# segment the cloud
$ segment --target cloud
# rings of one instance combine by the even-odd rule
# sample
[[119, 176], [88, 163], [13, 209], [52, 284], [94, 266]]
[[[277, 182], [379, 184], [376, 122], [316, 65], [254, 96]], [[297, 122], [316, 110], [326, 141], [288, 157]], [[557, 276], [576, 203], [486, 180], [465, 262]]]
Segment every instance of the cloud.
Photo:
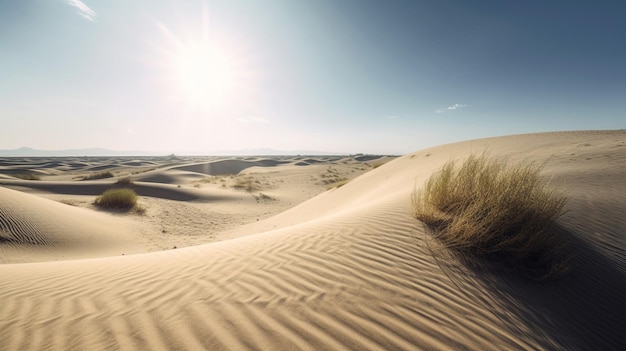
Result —
[[459, 103], [443, 108], [440, 108], [436, 109], [436, 113], [443, 113], [449, 111], [451, 111], [467, 107], [469, 106], [466, 104], [457, 104]]
[[272, 122], [271, 121], [267, 119], [260, 117], [254, 116], [250, 116], [252, 117], [244, 118], [239, 118], [238, 121], [244, 123], [251, 123], [249, 122], [256, 123], [263, 123], [267, 124]]
[[392, 116], [387, 116], [386, 119], [397, 119], [401, 118], [399, 116], [391, 115]]
[[93, 22], [94, 22], [94, 17], [96, 16], [96, 12], [94, 11], [90, 8], [84, 3], [80, 0], [66, 0], [65, 2], [69, 5], [78, 9], [78, 14], [87, 19]]

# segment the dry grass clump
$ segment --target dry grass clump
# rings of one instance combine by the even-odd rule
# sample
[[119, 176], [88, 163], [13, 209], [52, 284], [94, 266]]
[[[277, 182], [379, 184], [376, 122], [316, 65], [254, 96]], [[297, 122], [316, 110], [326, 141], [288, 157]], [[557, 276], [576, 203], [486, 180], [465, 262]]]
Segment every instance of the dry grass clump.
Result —
[[111, 189], [107, 190], [95, 200], [95, 204], [101, 207], [109, 209], [127, 210], [131, 210], [137, 206], [137, 195], [134, 191], [130, 189], [119, 188], [117, 189]]
[[104, 171], [106, 172], [101, 172], [95, 173], [85, 176], [82, 177], [82, 180], [93, 180], [110, 178], [114, 177], [114, 174], [113, 173], [109, 171]]
[[368, 162], [368, 165], [372, 167], [374, 169], [375, 169], [385, 164], [387, 162], [383, 161], [379, 161], [369, 164]]
[[238, 177], [234, 184], [232, 186], [233, 188], [238, 189], [244, 190], [248, 192], [250, 192], [257, 191], [261, 189], [261, 185], [260, 181], [251, 176], [247, 176], [243, 177]]
[[431, 228], [435, 236], [447, 247], [465, 253], [490, 258], [526, 275], [539, 279], [555, 276], [568, 269], [563, 255], [564, 241], [555, 236], [553, 230], [554, 221], [563, 214], [566, 199], [562, 192], [549, 188], [546, 183], [541, 181], [539, 174], [543, 167], [533, 163], [510, 166], [505, 162], [489, 159], [484, 152], [481, 156], [471, 155], [459, 166], [453, 161], [448, 162], [436, 173], [431, 176], [422, 189], [413, 191], [412, 201], [416, 216]]
[[22, 174], [18, 174], [14, 175], [14, 177], [19, 179], [26, 180], [41, 180], [40, 176], [34, 173], [24, 173]]
[[117, 180], [115, 184], [118, 185], [130, 185], [134, 184], [134, 181], [129, 177], [125, 177]]
[[329, 185], [328, 189], [338, 188], [346, 184], [350, 180], [340, 176], [340, 172], [336, 169], [329, 166], [326, 173], [322, 173], [320, 176], [321, 180], [319, 184]]
[[326, 183], [324, 184], [329, 184], [332, 186], [328, 187], [329, 190], [335, 188], [339, 188], [343, 186], [349, 182], [350, 180], [346, 178], [337, 178], [333, 181], [335, 182]]

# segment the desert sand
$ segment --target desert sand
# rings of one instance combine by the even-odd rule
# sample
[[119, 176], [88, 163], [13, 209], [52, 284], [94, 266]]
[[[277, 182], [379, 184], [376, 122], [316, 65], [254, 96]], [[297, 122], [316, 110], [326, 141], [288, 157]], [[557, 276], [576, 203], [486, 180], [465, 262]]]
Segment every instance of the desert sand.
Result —
[[[395, 158], [342, 157], [158, 158], [62, 158], [0, 159], [0, 317], [0, 350], [137, 350], [626, 350], [623, 323], [626, 313], [626, 130], [541, 133], [498, 137], [437, 146]], [[558, 220], [558, 230], [570, 239], [574, 253], [571, 272], [555, 280], [536, 282], [507, 271], [469, 268], [437, 244], [412, 214], [410, 194], [448, 160], [487, 150], [494, 157], [545, 164], [542, 174], [568, 195], [567, 213]], [[93, 206], [95, 197], [124, 177], [130, 177], [144, 213], [104, 211]], [[115, 178], [80, 181], [86, 175], [111, 170]], [[36, 175], [40, 180], [18, 179], [23, 174]]]

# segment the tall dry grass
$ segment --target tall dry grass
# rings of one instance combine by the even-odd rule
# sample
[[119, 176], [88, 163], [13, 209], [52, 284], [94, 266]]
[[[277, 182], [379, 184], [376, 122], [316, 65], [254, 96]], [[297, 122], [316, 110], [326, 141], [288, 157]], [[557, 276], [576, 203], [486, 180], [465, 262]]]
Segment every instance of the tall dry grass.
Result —
[[557, 276], [568, 268], [563, 252], [566, 243], [553, 233], [555, 220], [564, 213], [566, 198], [563, 193], [551, 187], [539, 177], [543, 166], [533, 163], [512, 165], [489, 158], [484, 152], [481, 156], [471, 155], [459, 165], [453, 161], [446, 163], [439, 171], [432, 175], [421, 189], [416, 189], [412, 195], [412, 202], [416, 217], [430, 227], [434, 235], [447, 247], [466, 254], [491, 258], [527, 275], [540, 279]]
[[101, 207], [110, 209], [127, 210], [131, 210], [137, 206], [137, 194], [133, 190], [129, 189], [121, 188], [111, 189], [107, 190], [95, 200], [95, 204]]

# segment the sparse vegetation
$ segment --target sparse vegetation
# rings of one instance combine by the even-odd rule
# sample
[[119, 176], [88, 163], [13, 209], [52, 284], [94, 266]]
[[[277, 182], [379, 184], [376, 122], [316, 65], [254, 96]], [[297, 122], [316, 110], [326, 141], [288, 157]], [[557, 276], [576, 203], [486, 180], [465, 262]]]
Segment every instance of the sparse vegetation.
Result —
[[41, 180], [40, 176], [36, 174], [32, 173], [24, 173], [22, 174], [17, 174], [13, 176], [15, 177], [24, 180]]
[[349, 179], [345, 178], [338, 178], [332, 185], [329, 189], [335, 188], [339, 188], [348, 183], [349, 181]]
[[276, 199], [268, 195], [260, 192], [258, 196], [254, 195], [254, 197], [257, 203], [258, 203], [262, 200], [265, 202], [272, 201], [276, 200]]
[[381, 161], [376, 161], [378, 162], [374, 162], [370, 164], [367, 165], [369, 165], [374, 169], [375, 169], [385, 164], [387, 162]]
[[151, 168], [145, 169], [142, 170], [134, 171], [130, 174], [135, 175], [145, 173], [158, 169], [155, 167]]
[[489, 159], [485, 153], [479, 156], [471, 155], [459, 167], [453, 160], [447, 163], [425, 183], [422, 189], [416, 189], [411, 196], [416, 217], [430, 227], [435, 236], [447, 247], [468, 255], [490, 258], [526, 275], [539, 279], [555, 276], [567, 270], [566, 259], [563, 254], [564, 241], [553, 234], [553, 222], [564, 213], [566, 198], [562, 192], [550, 188], [538, 176], [543, 167], [532, 163], [510, 166], [505, 162]]
[[107, 190], [95, 200], [95, 204], [101, 207], [109, 209], [127, 210], [131, 210], [137, 206], [137, 195], [134, 191], [130, 189], [119, 188], [117, 189], [111, 189]]
[[114, 184], [119, 185], [130, 185], [134, 184], [134, 181], [129, 177], [123, 177], [125, 178], [121, 178]]
[[114, 174], [112, 172], [108, 171], [104, 172], [101, 172], [95, 173], [85, 176], [82, 177], [82, 180], [93, 180], [110, 178], [114, 177]]
[[64, 199], [62, 199], [58, 202], [60, 202], [67, 205], [73, 206], [77, 206], [76, 202], [72, 200]]
[[328, 189], [337, 188], [342, 186], [349, 181], [347, 178], [340, 176], [340, 172], [336, 169], [329, 166], [325, 173], [320, 174], [321, 181], [317, 184], [329, 185]]
[[250, 192], [256, 191], [260, 189], [260, 181], [256, 180], [253, 176], [247, 176], [245, 177], [238, 178], [232, 186], [233, 188], [240, 189]]

